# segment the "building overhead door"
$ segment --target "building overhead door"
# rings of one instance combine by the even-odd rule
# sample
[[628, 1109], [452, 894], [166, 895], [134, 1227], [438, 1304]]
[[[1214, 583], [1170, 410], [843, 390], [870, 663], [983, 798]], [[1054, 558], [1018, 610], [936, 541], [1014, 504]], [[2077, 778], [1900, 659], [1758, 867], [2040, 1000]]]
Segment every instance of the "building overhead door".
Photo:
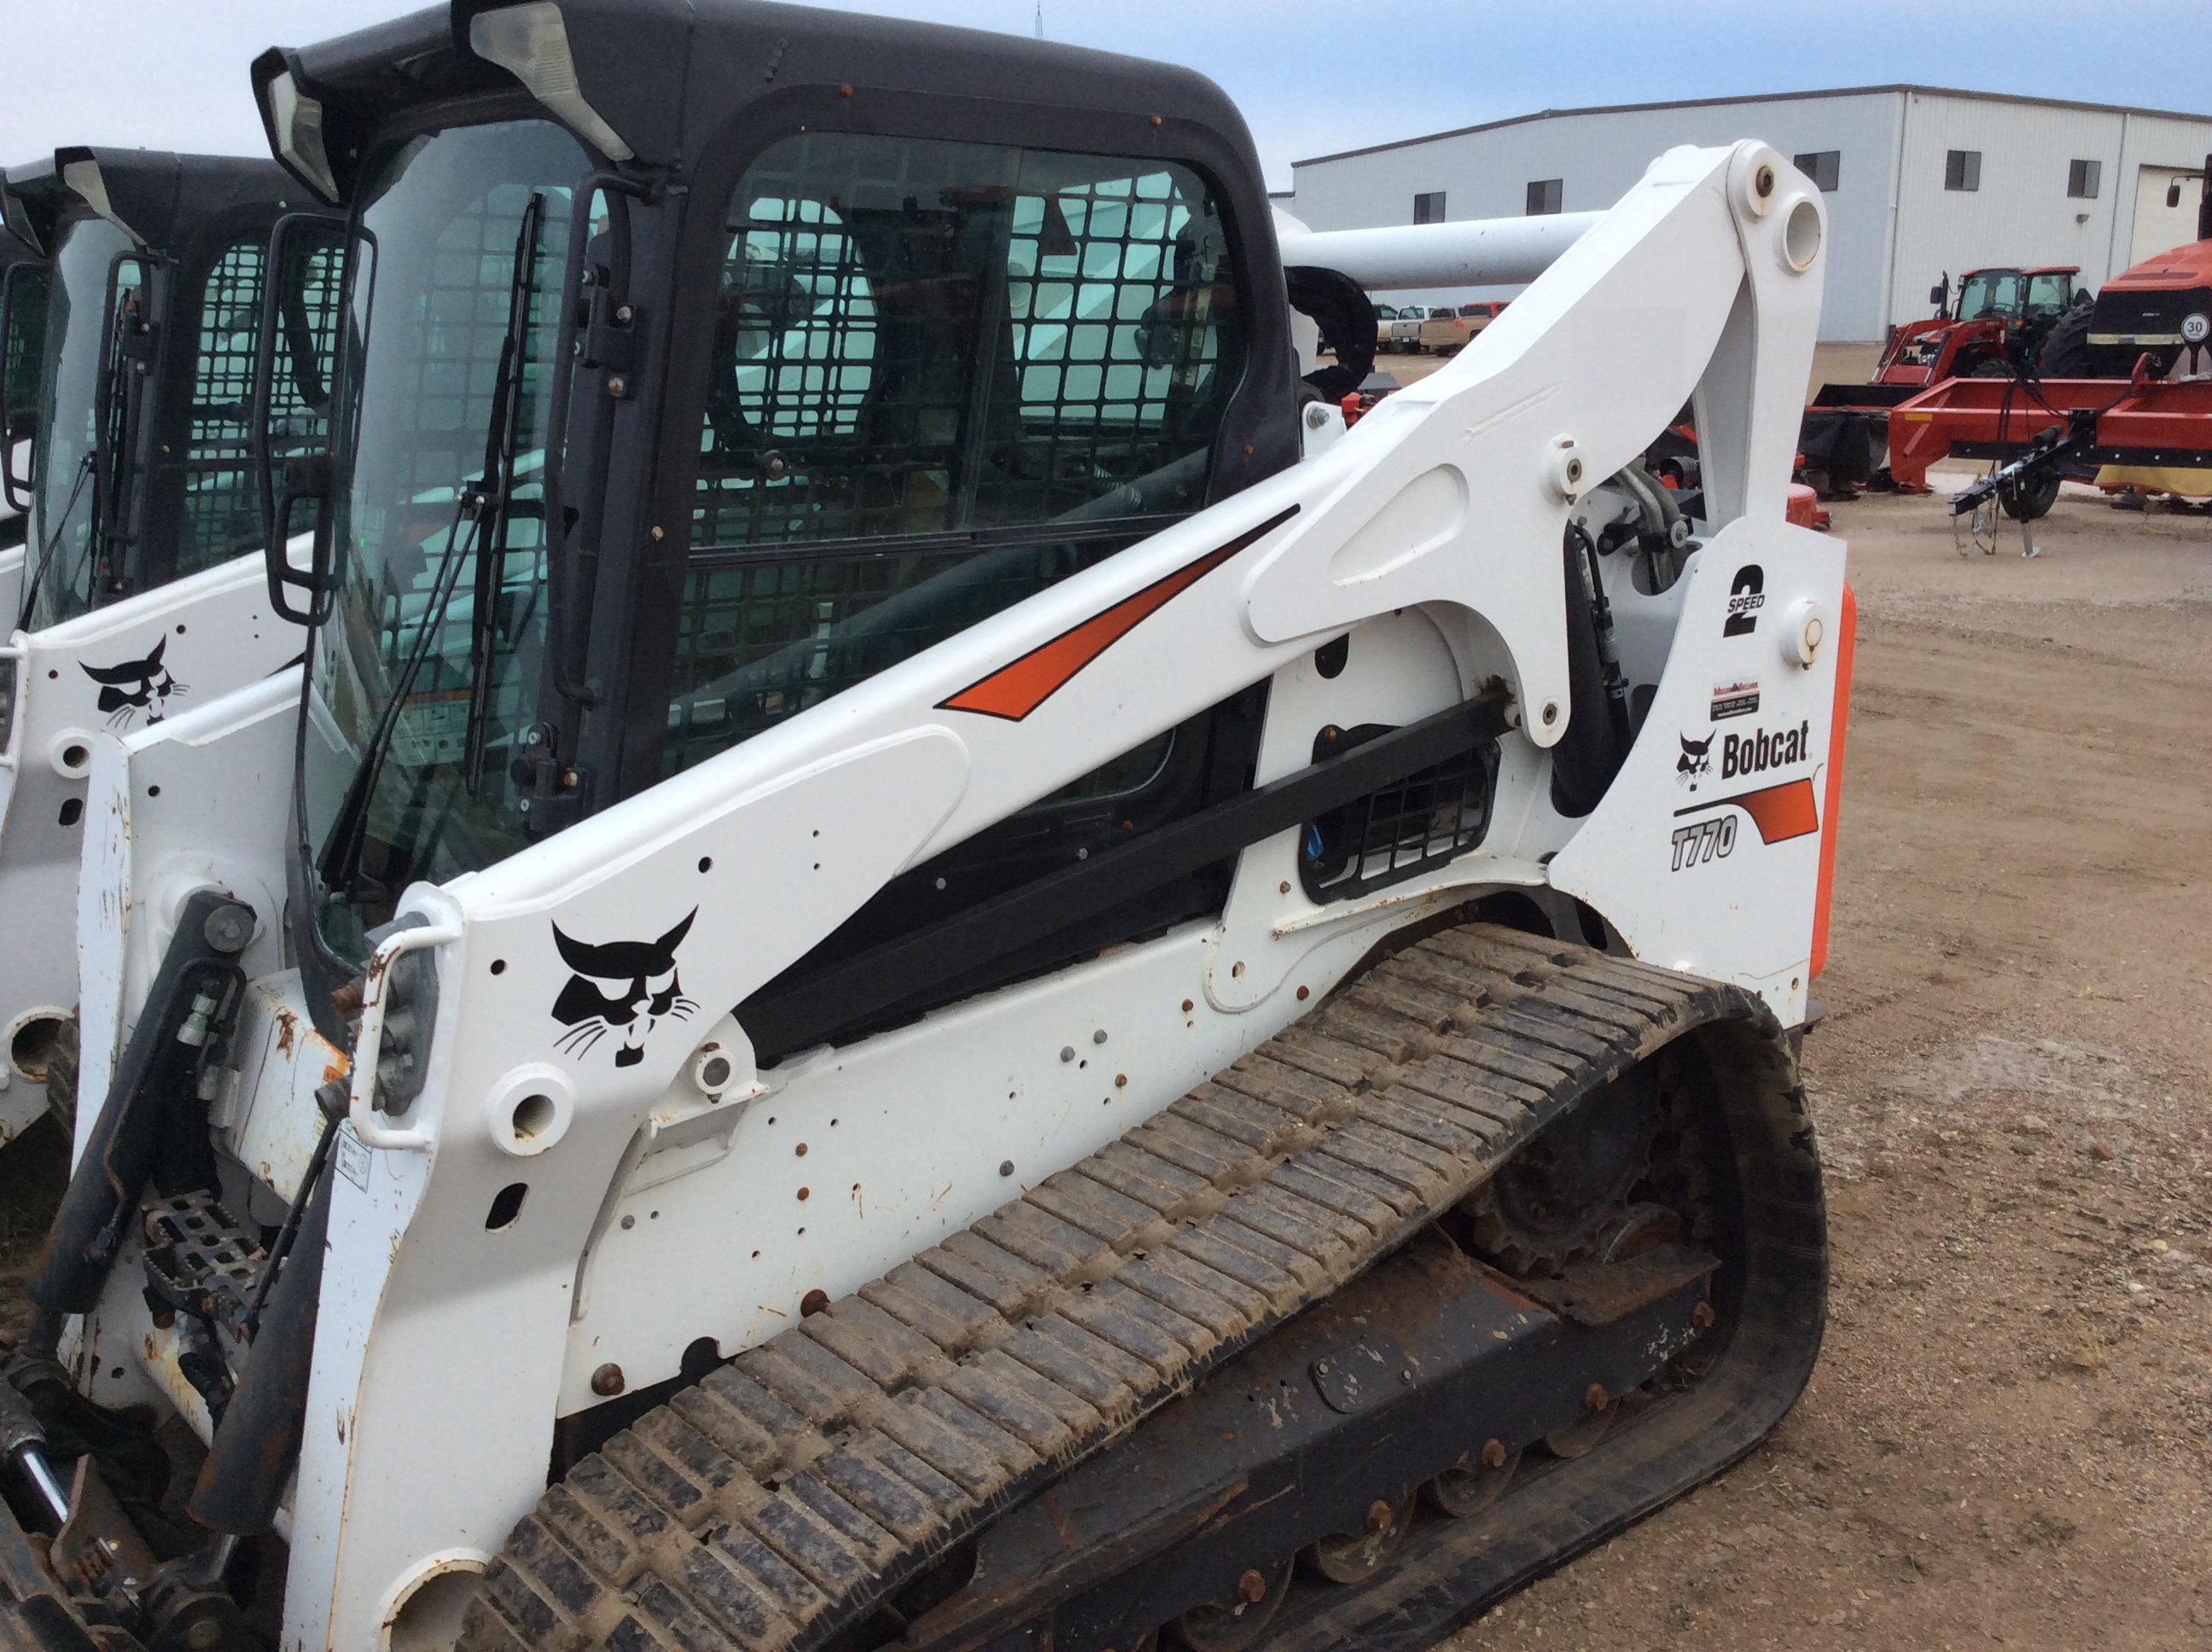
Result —
[[[2139, 170], [2128, 265], [2132, 266], [2160, 252], [2196, 240], [2203, 170], [2142, 165]], [[2174, 197], [2174, 205], [2168, 205], [2169, 197]]]

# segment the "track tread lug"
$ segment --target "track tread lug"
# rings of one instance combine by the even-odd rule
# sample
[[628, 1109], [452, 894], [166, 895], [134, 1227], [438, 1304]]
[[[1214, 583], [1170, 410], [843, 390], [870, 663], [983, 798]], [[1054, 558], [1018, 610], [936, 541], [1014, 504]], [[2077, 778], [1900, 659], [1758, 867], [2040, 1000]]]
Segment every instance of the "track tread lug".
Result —
[[[804, 1417], [733, 1364], [725, 1364], [712, 1371], [697, 1385], [725, 1403], [731, 1410], [769, 1436], [780, 1455], [804, 1442], [813, 1431]], [[714, 1430], [702, 1427], [711, 1438]]]
[[1067, 1424], [1006, 1376], [977, 1364], [959, 1367], [940, 1386], [964, 1406], [1041, 1456], [1051, 1456], [1073, 1437]]
[[1290, 1114], [1304, 1122], [1326, 1106], [1339, 1102], [1346, 1090], [1365, 1079], [1365, 1067], [1322, 1057], [1326, 1065], [1340, 1066], [1346, 1077], [1323, 1076], [1302, 1066], [1293, 1066], [1257, 1053], [1247, 1055], [1212, 1079], [1215, 1087], [1234, 1090]]
[[1279, 1309], [1284, 1300], [1319, 1285], [1328, 1272], [1320, 1261], [1238, 1221], [1217, 1218], [1179, 1232], [1169, 1248], [1237, 1281], [1268, 1299], [1270, 1312]]
[[1164, 1110], [1128, 1135], [1133, 1144], [1216, 1186], [1239, 1172], [1264, 1163], [1244, 1145], [1168, 1110]]
[[1433, 1030], [1417, 1021], [1387, 1013], [1381, 1006], [1344, 999], [1325, 1008], [1314, 1018], [1318, 1031], [1346, 1044], [1356, 1046], [1394, 1065], [1413, 1060], [1421, 1052], [1425, 1035]]
[[924, 1405], [926, 1392], [915, 1390], [886, 1410], [876, 1424], [880, 1430], [958, 1487], [967, 1497], [981, 1499], [998, 1489], [1006, 1477], [996, 1457]]
[[[1164, 1248], [1146, 1254], [1143, 1260], [1118, 1272], [1114, 1279], [1097, 1287], [1100, 1291], [1113, 1290], [1115, 1300], [1126, 1302], [1124, 1291], [1142, 1298], [1151, 1309], [1197, 1327], [1202, 1336], [1197, 1339], [1185, 1334], [1181, 1338], [1202, 1354], [1224, 1338], [1236, 1333], [1248, 1318], [1237, 1299], [1245, 1295], [1230, 1280], [1218, 1280], [1218, 1291], [1182, 1276], [1164, 1265], [1172, 1253]], [[1195, 1263], [1186, 1267], [1208, 1273]]]
[[919, 1265], [957, 1286], [1005, 1316], [1018, 1315], [1049, 1284], [1047, 1274], [964, 1230], [949, 1236], [941, 1244], [921, 1253], [916, 1260]]
[[848, 1444], [836, 1448], [815, 1461], [807, 1471], [878, 1527], [906, 1544], [921, 1541], [936, 1530], [945, 1512], [924, 1494], [866, 1452]]
[[1115, 1246], [1156, 1218], [1156, 1211], [1071, 1168], [1054, 1174], [1028, 1194], [1037, 1206], [1109, 1246]]
[[1275, 1106], [1209, 1082], [1196, 1087], [1165, 1111], [1241, 1143], [1255, 1153], [1262, 1154], [1298, 1126], [1298, 1117]]
[[803, 1473], [787, 1482], [781, 1491], [755, 1507], [742, 1518], [747, 1529], [811, 1581], [829, 1599], [848, 1591], [870, 1572], [871, 1546], [847, 1535], [798, 1496], [797, 1485], [813, 1477]]
[[711, 1508], [711, 1490], [699, 1485], [651, 1448], [630, 1429], [623, 1430], [605, 1443], [599, 1455], [636, 1489], [684, 1525], [692, 1525]]
[[[712, 1542], [689, 1549], [675, 1564], [672, 1582], [689, 1600], [732, 1638], [750, 1648], [773, 1648], [788, 1643], [819, 1596], [812, 1586], [743, 1528], [732, 1528]], [[638, 1590], [640, 1606], [645, 1607], [649, 1590]]]
[[[1283, 1165], [1274, 1179], [1297, 1192], [1310, 1192], [1292, 1178], [1301, 1175], [1317, 1184], [1325, 1183], [1336, 1200], [1347, 1201], [1346, 1205], [1331, 1204], [1346, 1214], [1358, 1215], [1379, 1234], [1392, 1229], [1422, 1202], [1412, 1186], [1376, 1173], [1338, 1154], [1328, 1152], [1323, 1146], [1298, 1154]], [[1349, 1196], [1364, 1196], [1357, 1207], [1348, 1206]]]
[[[1057, 1321], [1058, 1335], [1048, 1335], [1038, 1327], [1025, 1327], [1018, 1331], [994, 1352], [1002, 1353], [1095, 1406], [1103, 1417], [1120, 1414], [1133, 1399], [1129, 1373], [1119, 1373], [1070, 1343], [1072, 1336], [1085, 1334], [1070, 1322]], [[1116, 1363], [1126, 1362], [1141, 1377], [1151, 1374], [1138, 1363], [1121, 1354]], [[1052, 1324], [1058, 1317], [1039, 1323]]]
[[880, 1392], [874, 1384], [820, 1344], [788, 1330], [737, 1356], [735, 1367], [806, 1418], [817, 1429], [830, 1427], [853, 1415], [854, 1409], [880, 1400]]
[[687, 1584], [701, 1557], [708, 1557], [718, 1568], [742, 1577], [770, 1606], [798, 1627], [822, 1609], [827, 1600], [817, 1586], [745, 1525], [732, 1522], [718, 1532], [710, 1543], [688, 1552], [681, 1564]]
[[1189, 1363], [1187, 1345], [1113, 1301], [1100, 1301], [1095, 1292], [1072, 1297], [1060, 1310], [1061, 1317], [1123, 1352], [1142, 1361], [1162, 1376], [1174, 1377]]
[[975, 1227], [1004, 1248], [1014, 1249], [1017, 1239], [1024, 1248], [1016, 1252], [1060, 1274], [1091, 1263], [1111, 1245], [1075, 1225], [1063, 1220], [1024, 1199], [1008, 1203]]
[[[709, 1652], [719, 1647], [726, 1648], [732, 1638], [720, 1631], [720, 1626], [678, 1590], [657, 1577], [639, 1592], [636, 1610], [626, 1619], [641, 1631], [631, 1644], [639, 1647], [659, 1645], [678, 1649], [678, 1652]], [[780, 1643], [766, 1637], [753, 1641], [738, 1640], [741, 1646], [767, 1649]]]
[[1082, 1431], [1097, 1427], [1103, 1420], [1097, 1406], [1000, 1348], [992, 1350], [975, 1362], [975, 1367], [1016, 1389], [1049, 1412], [1066, 1429]]
[[[1209, 1264], [1185, 1247], [1173, 1242], [1149, 1252], [1141, 1267], [1118, 1276], [1151, 1295], [1150, 1280], [1163, 1276], [1186, 1301], [1163, 1291], [1158, 1298], [1184, 1314], [1205, 1303], [1212, 1315], [1206, 1322], [1223, 1336], [1231, 1335], [1267, 1315], [1275, 1305], [1269, 1294]], [[1269, 1267], [1285, 1290], [1293, 1284], [1289, 1278]], [[1215, 1249], [1225, 1250], [1227, 1247], [1216, 1240]]]
[[1360, 1218], [1308, 1197], [1283, 1179], [1280, 1169], [1224, 1213], [1226, 1218], [1311, 1256], [1334, 1273], [1339, 1270], [1347, 1252], [1367, 1242], [1374, 1231]]
[[893, 1267], [881, 1278], [863, 1285], [858, 1294], [950, 1355], [956, 1356], [982, 1339], [1004, 1323], [999, 1312], [954, 1283], [909, 1260]]
[[881, 1392], [890, 1393], [918, 1375], [945, 1366], [947, 1357], [939, 1346], [879, 1307], [857, 1295], [840, 1298], [822, 1313], [804, 1318], [796, 1331], [864, 1376]]

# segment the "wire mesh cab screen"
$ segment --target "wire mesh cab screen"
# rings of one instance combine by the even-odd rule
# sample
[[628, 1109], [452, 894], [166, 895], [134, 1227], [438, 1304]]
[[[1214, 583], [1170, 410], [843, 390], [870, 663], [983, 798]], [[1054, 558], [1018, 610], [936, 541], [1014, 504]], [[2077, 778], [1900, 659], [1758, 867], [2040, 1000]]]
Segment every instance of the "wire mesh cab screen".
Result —
[[[251, 416], [254, 355], [264, 286], [266, 241], [257, 237], [233, 242], [214, 262], [202, 288], [185, 452], [183, 506], [176, 551], [176, 574], [196, 573], [259, 546], [258, 496], [252, 471]], [[290, 355], [271, 381], [272, 419], [281, 452], [310, 437], [319, 444], [327, 423], [328, 398], [319, 374], [331, 355], [342, 260], [337, 247], [325, 246], [307, 253], [307, 268], [295, 276], [292, 308], [283, 319]], [[309, 329], [306, 339], [291, 337], [295, 322]]]
[[1203, 501], [1211, 445], [1243, 367], [1243, 341], [1226, 233], [1215, 203], [1196, 173], [1176, 165], [959, 143], [836, 133], [787, 137], [753, 161], [731, 197], [719, 288], [665, 769], [684, 768], [1133, 543]]

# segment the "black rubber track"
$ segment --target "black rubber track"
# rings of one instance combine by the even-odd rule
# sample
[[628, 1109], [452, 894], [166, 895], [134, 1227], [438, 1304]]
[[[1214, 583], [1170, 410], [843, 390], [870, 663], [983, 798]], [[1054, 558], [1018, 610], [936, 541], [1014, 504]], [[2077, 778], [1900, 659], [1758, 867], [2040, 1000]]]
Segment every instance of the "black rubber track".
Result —
[[1727, 1357], [1690, 1399], [1656, 1406], [1623, 1441], [1667, 1442], [1656, 1451], [1601, 1449], [1509, 1498], [1516, 1527], [1505, 1541], [1454, 1559], [1431, 1538], [1321, 1615], [1276, 1631], [1304, 1645], [1425, 1640], [1504, 1586], [1561, 1559], [1738, 1457], [1781, 1419], [1808, 1374], [1822, 1326], [1826, 1264], [1817, 1163], [1786, 1038], [1763, 1005], [1740, 989], [1485, 925], [1434, 934], [1374, 966], [1304, 1020], [1097, 1154], [705, 1377], [577, 1464], [516, 1529], [467, 1610], [460, 1652], [611, 1648], [811, 1652], [847, 1631], [954, 1547], [1435, 1220], [1583, 1096], [1690, 1035], [1723, 1097], [1749, 1252], [1739, 1301], [1726, 1304]]

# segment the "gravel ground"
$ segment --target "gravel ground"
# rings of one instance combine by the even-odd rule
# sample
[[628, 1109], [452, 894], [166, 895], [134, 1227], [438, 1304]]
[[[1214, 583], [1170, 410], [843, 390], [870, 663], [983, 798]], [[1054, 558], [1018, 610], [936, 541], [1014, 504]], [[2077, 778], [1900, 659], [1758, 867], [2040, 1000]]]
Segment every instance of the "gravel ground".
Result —
[[1495, 1609], [1449, 1647], [1903, 1649], [2212, 1647], [2212, 1117], [2206, 1109], [2212, 942], [2212, 786], [2203, 763], [2212, 723], [2212, 517], [2120, 513], [2073, 488], [2037, 531], [2042, 556], [1957, 555], [1941, 501], [1887, 496], [1834, 507], [1862, 610], [1828, 970], [1814, 986], [1830, 1014], [1806, 1042], [1804, 1065], [1828, 1172], [1833, 1263], [1829, 1337], [1808, 1393], [1769, 1445], [1721, 1479]]
[[[2072, 489], [2037, 533], [2043, 556], [1958, 555], [1940, 501], [1881, 496], [1835, 507], [1862, 612], [1829, 969], [1815, 987], [1829, 1017], [1806, 1042], [1805, 1066], [1829, 1173], [1835, 1266], [1829, 1339], [1808, 1394], [1771, 1442], [1734, 1471], [1496, 1609], [1449, 1643], [1452, 1648], [1885, 1648], [2211, 1646], [2212, 1136], [2205, 1106], [2212, 980], [2212, 787], [2204, 762], [2212, 721], [2212, 518], [2118, 513]], [[44, 1125], [0, 1157], [0, 1326], [11, 1320], [63, 1168], [59, 1136]]]

